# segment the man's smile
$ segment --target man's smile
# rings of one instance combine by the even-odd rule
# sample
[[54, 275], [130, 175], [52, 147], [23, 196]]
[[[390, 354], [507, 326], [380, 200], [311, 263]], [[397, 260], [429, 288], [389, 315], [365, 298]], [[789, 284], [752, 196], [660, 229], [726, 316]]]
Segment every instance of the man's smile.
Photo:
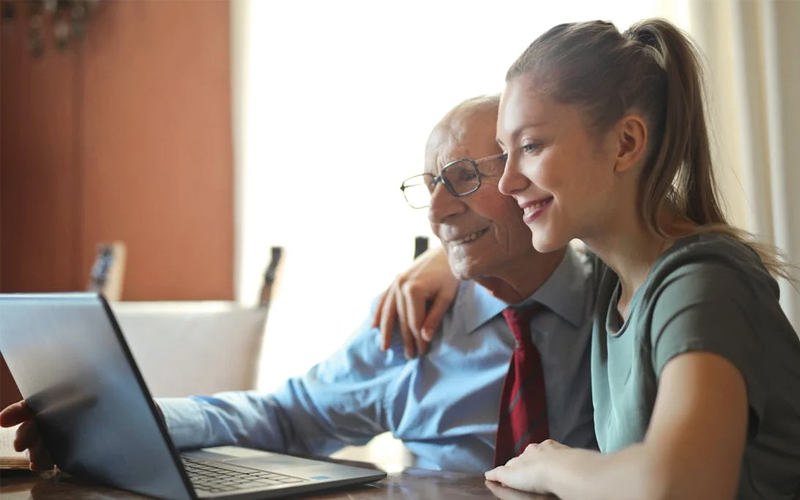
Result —
[[452, 246], [457, 245], [461, 245], [473, 242], [474, 241], [483, 235], [490, 229], [488, 227], [472, 233], [466, 236], [460, 238], [448, 240], [448, 244]]

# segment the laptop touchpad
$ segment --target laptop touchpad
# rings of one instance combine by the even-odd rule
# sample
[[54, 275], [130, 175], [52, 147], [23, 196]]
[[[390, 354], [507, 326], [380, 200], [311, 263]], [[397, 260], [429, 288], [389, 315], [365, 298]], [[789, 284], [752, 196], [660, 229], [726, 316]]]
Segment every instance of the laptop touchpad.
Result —
[[322, 465], [319, 461], [309, 460], [288, 455], [231, 446], [207, 448], [190, 452], [184, 452], [183, 455], [202, 460], [210, 460], [271, 471], [275, 471], [286, 468], [296, 469], [300, 467], [316, 467]]

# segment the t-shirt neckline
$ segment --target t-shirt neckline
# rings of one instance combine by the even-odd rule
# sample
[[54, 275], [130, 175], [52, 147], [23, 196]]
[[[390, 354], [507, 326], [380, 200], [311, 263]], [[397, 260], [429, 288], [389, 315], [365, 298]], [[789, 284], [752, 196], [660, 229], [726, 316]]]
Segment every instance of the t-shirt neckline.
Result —
[[645, 280], [635, 292], [631, 298], [626, 318], [623, 320], [617, 309], [617, 306], [621, 292], [621, 281], [614, 271], [609, 268], [616, 278], [616, 282], [606, 314], [606, 330], [608, 334], [614, 337], [618, 337], [622, 335], [626, 329], [634, 313], [638, 308], [641, 301], [641, 296], [648, 287], [654, 276], [654, 272], [666, 258], [687, 244], [698, 239], [701, 234], [693, 234], [676, 239], [673, 244], [658, 256], [652, 265]]

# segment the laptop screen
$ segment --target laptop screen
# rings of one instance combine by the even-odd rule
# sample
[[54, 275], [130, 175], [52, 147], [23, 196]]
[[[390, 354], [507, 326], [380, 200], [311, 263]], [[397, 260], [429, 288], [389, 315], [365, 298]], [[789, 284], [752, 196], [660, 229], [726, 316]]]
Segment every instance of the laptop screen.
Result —
[[88, 475], [109, 485], [139, 493], [177, 500], [191, 499], [193, 494], [166, 429], [135, 365], [107, 304], [103, 298], [94, 294], [50, 294], [46, 295], [0, 295], [0, 348], [23, 396], [36, 416], [35, 420], [55, 463], [66, 472], [77, 475]]

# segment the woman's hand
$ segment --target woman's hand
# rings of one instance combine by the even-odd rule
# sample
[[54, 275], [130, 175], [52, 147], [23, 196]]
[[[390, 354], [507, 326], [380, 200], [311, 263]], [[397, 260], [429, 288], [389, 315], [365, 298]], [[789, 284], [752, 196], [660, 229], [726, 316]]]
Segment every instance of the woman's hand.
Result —
[[572, 450], [569, 447], [552, 440], [546, 440], [539, 444], [531, 444], [517, 457], [511, 459], [504, 465], [486, 472], [485, 476], [487, 480], [498, 482], [506, 486], [520, 490], [541, 494], [548, 494], [552, 493], [546, 482], [548, 465], [566, 451]]
[[411, 358], [427, 352], [428, 346], [445, 313], [455, 299], [459, 283], [450, 270], [444, 248], [438, 247], [429, 250], [418, 257], [409, 269], [398, 275], [392, 284], [381, 296], [372, 326], [380, 327], [382, 338], [382, 349], [387, 350], [391, 344], [395, 323], [397, 321], [402, 336], [406, 357]]
[[16, 425], [21, 424], [17, 430], [16, 437], [14, 443], [14, 449], [19, 452], [26, 451], [31, 464], [31, 469], [35, 471], [43, 471], [53, 469], [53, 463], [43, 443], [40, 435], [33, 420], [33, 414], [30, 409], [24, 401], [20, 401], [7, 407], [0, 412], [0, 427], [12, 427]]
[[496, 482], [486, 480], [485, 485], [499, 500], [553, 500], [552, 495], [542, 495], [525, 492], [504, 486]]
[[612, 498], [616, 499], [673, 498], [684, 500], [725, 500], [735, 498], [746, 444], [748, 417], [747, 388], [744, 377], [737, 367], [727, 359], [715, 353], [698, 351], [680, 354], [670, 359], [661, 371], [655, 404], [644, 440], [605, 455], [591, 450], [567, 448], [550, 440], [527, 448], [523, 454], [502, 466], [486, 473], [486, 478], [520, 490], [552, 494], [565, 499]]

